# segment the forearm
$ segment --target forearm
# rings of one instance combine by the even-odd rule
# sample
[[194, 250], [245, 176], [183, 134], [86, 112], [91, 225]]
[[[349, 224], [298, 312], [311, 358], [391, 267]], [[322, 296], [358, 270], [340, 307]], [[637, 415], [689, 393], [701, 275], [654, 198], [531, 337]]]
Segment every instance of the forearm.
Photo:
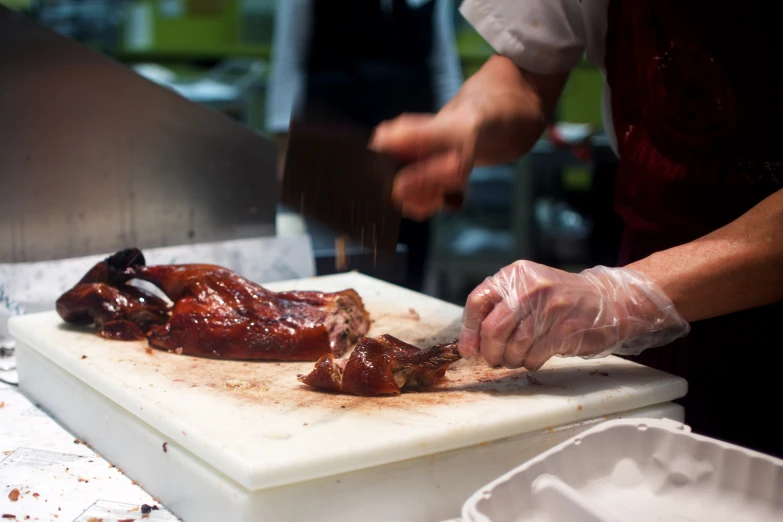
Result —
[[644, 273], [656, 282], [673, 302], [680, 314], [689, 322], [765, 305], [783, 300], [783, 190], [779, 190], [733, 222], [698, 240], [660, 252], [627, 266]]
[[511, 60], [495, 54], [484, 64], [480, 70], [468, 79], [455, 97], [442, 110], [453, 111], [473, 120], [478, 127], [478, 142], [476, 146], [476, 165], [485, 165], [505, 163], [520, 157], [529, 151], [540, 137], [556, 105], [569, 73], [543, 75], [522, 71]]

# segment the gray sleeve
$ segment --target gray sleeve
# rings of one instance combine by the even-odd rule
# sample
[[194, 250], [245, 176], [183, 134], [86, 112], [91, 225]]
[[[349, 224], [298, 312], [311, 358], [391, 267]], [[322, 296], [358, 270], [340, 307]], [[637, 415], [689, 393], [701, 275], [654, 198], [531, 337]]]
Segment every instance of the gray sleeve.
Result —
[[309, 31], [312, 12], [312, 0], [285, 0], [277, 2], [270, 63], [270, 73], [266, 88], [265, 123], [268, 132], [278, 133], [287, 131], [295, 101], [302, 96], [306, 78], [305, 60], [310, 36]]

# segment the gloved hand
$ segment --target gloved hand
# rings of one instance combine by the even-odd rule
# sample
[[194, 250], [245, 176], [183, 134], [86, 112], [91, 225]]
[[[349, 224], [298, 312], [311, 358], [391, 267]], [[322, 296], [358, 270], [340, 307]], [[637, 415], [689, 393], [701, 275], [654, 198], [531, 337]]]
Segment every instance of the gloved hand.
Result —
[[492, 366], [523, 367], [535, 371], [553, 356], [603, 357], [612, 354], [635, 355], [648, 348], [665, 345], [689, 333], [690, 326], [679, 314], [670, 300], [656, 284], [641, 272], [623, 268], [596, 267], [574, 274], [527, 261], [519, 261], [504, 268], [494, 276], [487, 279], [470, 294], [464, 311], [460, 341], [460, 354], [467, 358], [479, 353]]

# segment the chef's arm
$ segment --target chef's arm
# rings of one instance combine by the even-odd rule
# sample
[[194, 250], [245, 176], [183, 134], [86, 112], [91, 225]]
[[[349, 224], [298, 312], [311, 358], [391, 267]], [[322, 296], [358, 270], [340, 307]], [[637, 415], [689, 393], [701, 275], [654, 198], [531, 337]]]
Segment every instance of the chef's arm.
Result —
[[654, 254], [628, 266], [646, 274], [658, 284], [672, 301], [679, 312], [689, 322], [783, 301], [783, 188], [758, 204], [735, 221], [695, 241]]
[[536, 74], [520, 69], [508, 58], [495, 54], [473, 75], [468, 79], [455, 97], [440, 112], [450, 111], [476, 126], [476, 165], [486, 165], [507, 163], [521, 157], [533, 147], [545, 129], [568, 77], [568, 72], [550, 75]]

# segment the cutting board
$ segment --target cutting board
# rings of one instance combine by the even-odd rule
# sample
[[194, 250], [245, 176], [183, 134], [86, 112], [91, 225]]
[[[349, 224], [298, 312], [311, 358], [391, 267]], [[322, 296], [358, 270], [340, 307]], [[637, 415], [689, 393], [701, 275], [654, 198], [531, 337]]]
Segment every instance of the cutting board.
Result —
[[[295, 375], [311, 370], [313, 363], [237, 362], [202, 359], [147, 348], [145, 343], [102, 340], [89, 331], [66, 326], [53, 311], [14, 318], [9, 325], [13, 336], [40, 355], [247, 490], [270, 488], [425, 456], [674, 400], [686, 394], [685, 380], [615, 357], [596, 360], [554, 359], [533, 375], [523, 370], [491, 369], [479, 359], [457, 362], [447, 374], [447, 379], [433, 391], [382, 398], [367, 398], [319, 393], [299, 384]], [[354, 272], [266, 285], [271, 289], [335, 291], [354, 287], [363, 298], [373, 320], [370, 335], [389, 333], [419, 346], [451, 340], [458, 336], [462, 308]]]

